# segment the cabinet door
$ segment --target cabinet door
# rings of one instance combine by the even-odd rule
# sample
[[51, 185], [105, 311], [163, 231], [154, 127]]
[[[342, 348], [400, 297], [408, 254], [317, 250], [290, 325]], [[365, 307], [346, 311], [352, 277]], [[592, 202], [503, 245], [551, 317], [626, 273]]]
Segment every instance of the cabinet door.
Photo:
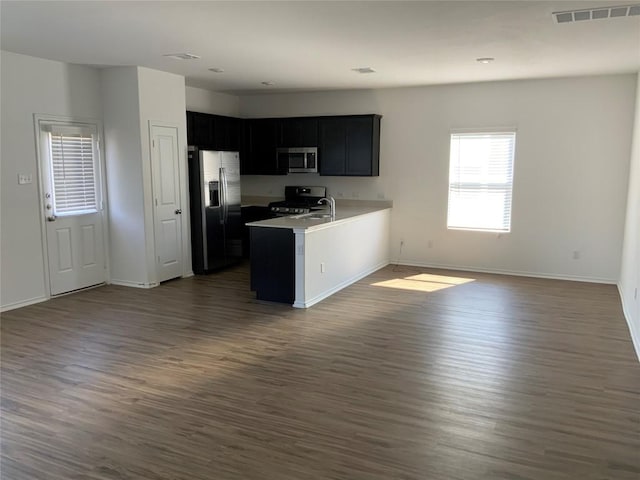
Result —
[[250, 120], [249, 127], [250, 168], [251, 174], [256, 174], [271, 175], [283, 173], [278, 171], [276, 156], [276, 149], [278, 134], [278, 125], [276, 119], [259, 119], [255, 120]]
[[278, 146], [285, 147], [314, 147], [318, 145], [318, 118], [308, 117], [310, 118], [287, 118], [279, 120], [280, 136], [279, 134]]
[[196, 145], [194, 137], [194, 113], [187, 110], [186, 114], [187, 136], [187, 144], [190, 145]]
[[192, 116], [192, 133], [193, 145], [203, 147], [212, 148], [214, 144], [213, 128], [214, 128], [212, 115], [195, 112], [191, 112]]
[[319, 120], [319, 153], [318, 151], [319, 173], [322, 175], [332, 175], [336, 176], [345, 175], [346, 167], [346, 156], [347, 152], [346, 143], [346, 123], [344, 118], [337, 117], [333, 118], [324, 118]]
[[231, 151], [238, 151], [240, 147], [241, 126], [240, 119], [225, 116], [213, 115], [213, 147], [218, 150]]
[[368, 176], [372, 175], [372, 162], [373, 126], [371, 117], [358, 117], [349, 119], [346, 127], [347, 159], [345, 171], [345, 175], [364, 176]]

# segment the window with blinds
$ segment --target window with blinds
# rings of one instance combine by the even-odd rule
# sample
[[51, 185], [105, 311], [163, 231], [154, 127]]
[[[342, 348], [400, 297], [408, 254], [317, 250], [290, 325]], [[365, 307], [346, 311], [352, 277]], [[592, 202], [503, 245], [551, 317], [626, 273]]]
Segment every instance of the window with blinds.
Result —
[[451, 229], [461, 229], [506, 232], [510, 232], [514, 153], [516, 133], [511, 132], [472, 133], [451, 133], [448, 211], [447, 227]]
[[71, 215], [97, 212], [97, 177], [96, 172], [95, 143], [93, 135], [89, 132], [63, 132], [54, 130], [48, 133], [50, 149], [50, 176], [52, 185], [53, 211], [55, 215]]

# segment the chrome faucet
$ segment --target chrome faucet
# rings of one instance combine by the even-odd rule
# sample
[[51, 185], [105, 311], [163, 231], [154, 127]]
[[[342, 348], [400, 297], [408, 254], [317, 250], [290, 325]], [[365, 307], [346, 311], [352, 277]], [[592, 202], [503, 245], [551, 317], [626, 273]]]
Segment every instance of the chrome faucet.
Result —
[[336, 207], [334, 198], [330, 196], [322, 198], [316, 203], [321, 204], [326, 203], [329, 205], [331, 218], [334, 219], [335, 217], [335, 213]]

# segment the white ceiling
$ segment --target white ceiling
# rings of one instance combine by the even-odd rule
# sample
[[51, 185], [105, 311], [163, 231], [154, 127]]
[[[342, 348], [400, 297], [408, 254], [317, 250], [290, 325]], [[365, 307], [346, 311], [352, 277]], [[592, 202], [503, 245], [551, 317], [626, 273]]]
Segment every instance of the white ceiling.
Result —
[[[3, 50], [67, 62], [100, 66], [138, 65], [184, 75], [188, 85], [219, 91], [242, 93], [386, 87], [629, 72], [640, 70], [640, 16], [557, 24], [550, 13], [556, 11], [629, 4], [625, 0], [579, 1], [379, 1], [212, 2], [170, 1], [1, 1], [0, 6], [0, 45]], [[202, 56], [199, 60], [181, 61], [161, 56], [182, 51]], [[356, 67], [373, 67], [377, 73], [361, 75], [350, 70]], [[495, 62], [486, 65], [476, 62], [477, 57], [495, 57]], [[207, 70], [213, 66], [225, 69], [220, 75]], [[274, 81], [274, 86], [263, 86], [261, 81]]]

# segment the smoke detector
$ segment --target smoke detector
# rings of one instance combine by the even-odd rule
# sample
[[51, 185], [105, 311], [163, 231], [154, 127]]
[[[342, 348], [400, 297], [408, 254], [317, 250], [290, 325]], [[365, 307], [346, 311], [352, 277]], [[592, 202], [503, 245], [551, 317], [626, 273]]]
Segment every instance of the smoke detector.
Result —
[[640, 15], [640, 4], [634, 4], [632, 5], [628, 5], [605, 7], [557, 12], [552, 13], [556, 23], [568, 23], [589, 20], [593, 20], [631, 16], [636, 16]]

